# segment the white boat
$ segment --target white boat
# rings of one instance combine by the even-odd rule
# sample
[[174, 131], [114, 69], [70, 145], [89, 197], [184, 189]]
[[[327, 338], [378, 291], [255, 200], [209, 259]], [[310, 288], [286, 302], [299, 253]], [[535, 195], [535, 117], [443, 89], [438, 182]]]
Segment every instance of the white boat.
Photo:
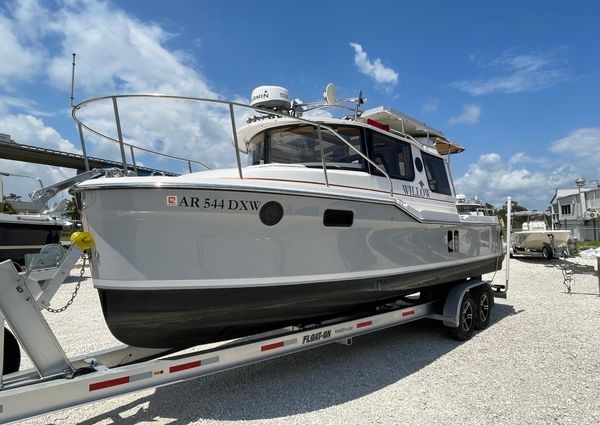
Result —
[[464, 215], [490, 216], [494, 215], [494, 211], [486, 206], [486, 204], [476, 198], [474, 199], [470, 199], [466, 198], [464, 194], [460, 194], [456, 196], [456, 207], [459, 214]]
[[[238, 168], [204, 171], [180, 176], [101, 178], [80, 183], [73, 190], [82, 196], [84, 228], [93, 234], [96, 242], [91, 256], [93, 285], [98, 289], [106, 321], [114, 336], [126, 344], [144, 347], [181, 347], [238, 337], [284, 326], [313, 323], [335, 315], [367, 308], [412, 293], [444, 293], [457, 282], [502, 268], [500, 229], [496, 216], [458, 215], [446, 154], [463, 150], [436, 130], [391, 109], [378, 108], [342, 118], [310, 118], [301, 116], [307, 105], [291, 105], [285, 88], [261, 87], [253, 93], [252, 113], [259, 115], [235, 132]], [[236, 103], [169, 96], [171, 100], [214, 102], [242, 109], [250, 106]], [[338, 106], [332, 87], [328, 85], [326, 106]], [[248, 154], [250, 165], [241, 167], [239, 152]], [[75, 106], [75, 112], [92, 101]], [[117, 102], [119, 96], [104, 98]]]
[[522, 211], [513, 213], [513, 217], [521, 217], [527, 219], [522, 225], [522, 230], [511, 233], [511, 238], [512, 250], [514, 254], [541, 253], [543, 257], [549, 259], [553, 258], [556, 250], [566, 247], [567, 243], [571, 236], [571, 230], [552, 230], [547, 228], [546, 218], [549, 214], [539, 211]]

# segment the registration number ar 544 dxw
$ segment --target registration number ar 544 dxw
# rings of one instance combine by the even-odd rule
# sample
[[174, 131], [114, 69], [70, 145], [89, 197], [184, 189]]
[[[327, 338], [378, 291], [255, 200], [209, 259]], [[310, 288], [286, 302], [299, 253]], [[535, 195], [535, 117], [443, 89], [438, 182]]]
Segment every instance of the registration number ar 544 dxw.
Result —
[[252, 200], [227, 199], [215, 198], [203, 198], [192, 196], [184, 196], [179, 199], [179, 197], [174, 195], [168, 195], [166, 199], [167, 203], [167, 206], [173, 206], [193, 208], [219, 210], [244, 211], [258, 211], [261, 205], [262, 201]]

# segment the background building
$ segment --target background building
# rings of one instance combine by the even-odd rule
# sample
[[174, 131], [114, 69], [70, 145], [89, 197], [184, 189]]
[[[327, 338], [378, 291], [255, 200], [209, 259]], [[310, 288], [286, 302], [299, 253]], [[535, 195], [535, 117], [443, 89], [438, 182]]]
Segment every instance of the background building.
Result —
[[553, 224], [555, 228], [571, 230], [574, 237], [581, 241], [600, 240], [600, 180], [594, 180], [595, 187], [585, 187], [585, 179], [580, 178], [575, 181], [577, 187], [565, 189], [556, 189], [555, 194], [550, 203]]

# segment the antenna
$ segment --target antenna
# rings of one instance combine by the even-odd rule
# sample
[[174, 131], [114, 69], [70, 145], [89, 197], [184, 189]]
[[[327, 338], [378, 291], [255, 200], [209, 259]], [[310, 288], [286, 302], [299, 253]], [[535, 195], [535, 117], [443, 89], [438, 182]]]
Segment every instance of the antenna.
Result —
[[356, 99], [355, 112], [355, 119], [358, 117], [359, 113], [359, 108], [365, 101], [362, 96], [362, 91], [363, 90], [359, 91], [358, 98]]
[[76, 53], [72, 53], [73, 62], [72, 63], [72, 72], [71, 85], [71, 89], [70, 104], [72, 108], [74, 105], [73, 100], [74, 102], [74, 85], [75, 65], [75, 61]]

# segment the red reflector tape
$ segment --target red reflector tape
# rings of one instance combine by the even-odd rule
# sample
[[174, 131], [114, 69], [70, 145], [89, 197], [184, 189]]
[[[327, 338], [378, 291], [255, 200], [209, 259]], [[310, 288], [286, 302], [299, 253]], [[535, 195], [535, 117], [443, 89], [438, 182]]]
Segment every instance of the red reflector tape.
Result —
[[414, 310], [410, 310], [408, 311], [402, 312], [402, 316], [404, 317], [414, 315], [415, 313], [415, 311]]
[[193, 361], [195, 362], [191, 362], [174, 366], [170, 367], [169, 370], [170, 373], [173, 373], [201, 366], [201, 361]]
[[361, 322], [356, 325], [357, 329], [358, 328], [366, 327], [372, 325], [373, 322], [370, 319], [369, 321]]
[[127, 377], [118, 378], [106, 381], [104, 381], [92, 384], [89, 385], [89, 391], [93, 391], [102, 389], [119, 385], [128, 383], [131, 381], [130, 380], [129, 376], [125, 376]]
[[262, 352], [274, 349], [279, 348], [284, 346], [284, 341], [280, 341], [280, 342], [270, 344], [263, 346], [261, 346], [261, 352]]

